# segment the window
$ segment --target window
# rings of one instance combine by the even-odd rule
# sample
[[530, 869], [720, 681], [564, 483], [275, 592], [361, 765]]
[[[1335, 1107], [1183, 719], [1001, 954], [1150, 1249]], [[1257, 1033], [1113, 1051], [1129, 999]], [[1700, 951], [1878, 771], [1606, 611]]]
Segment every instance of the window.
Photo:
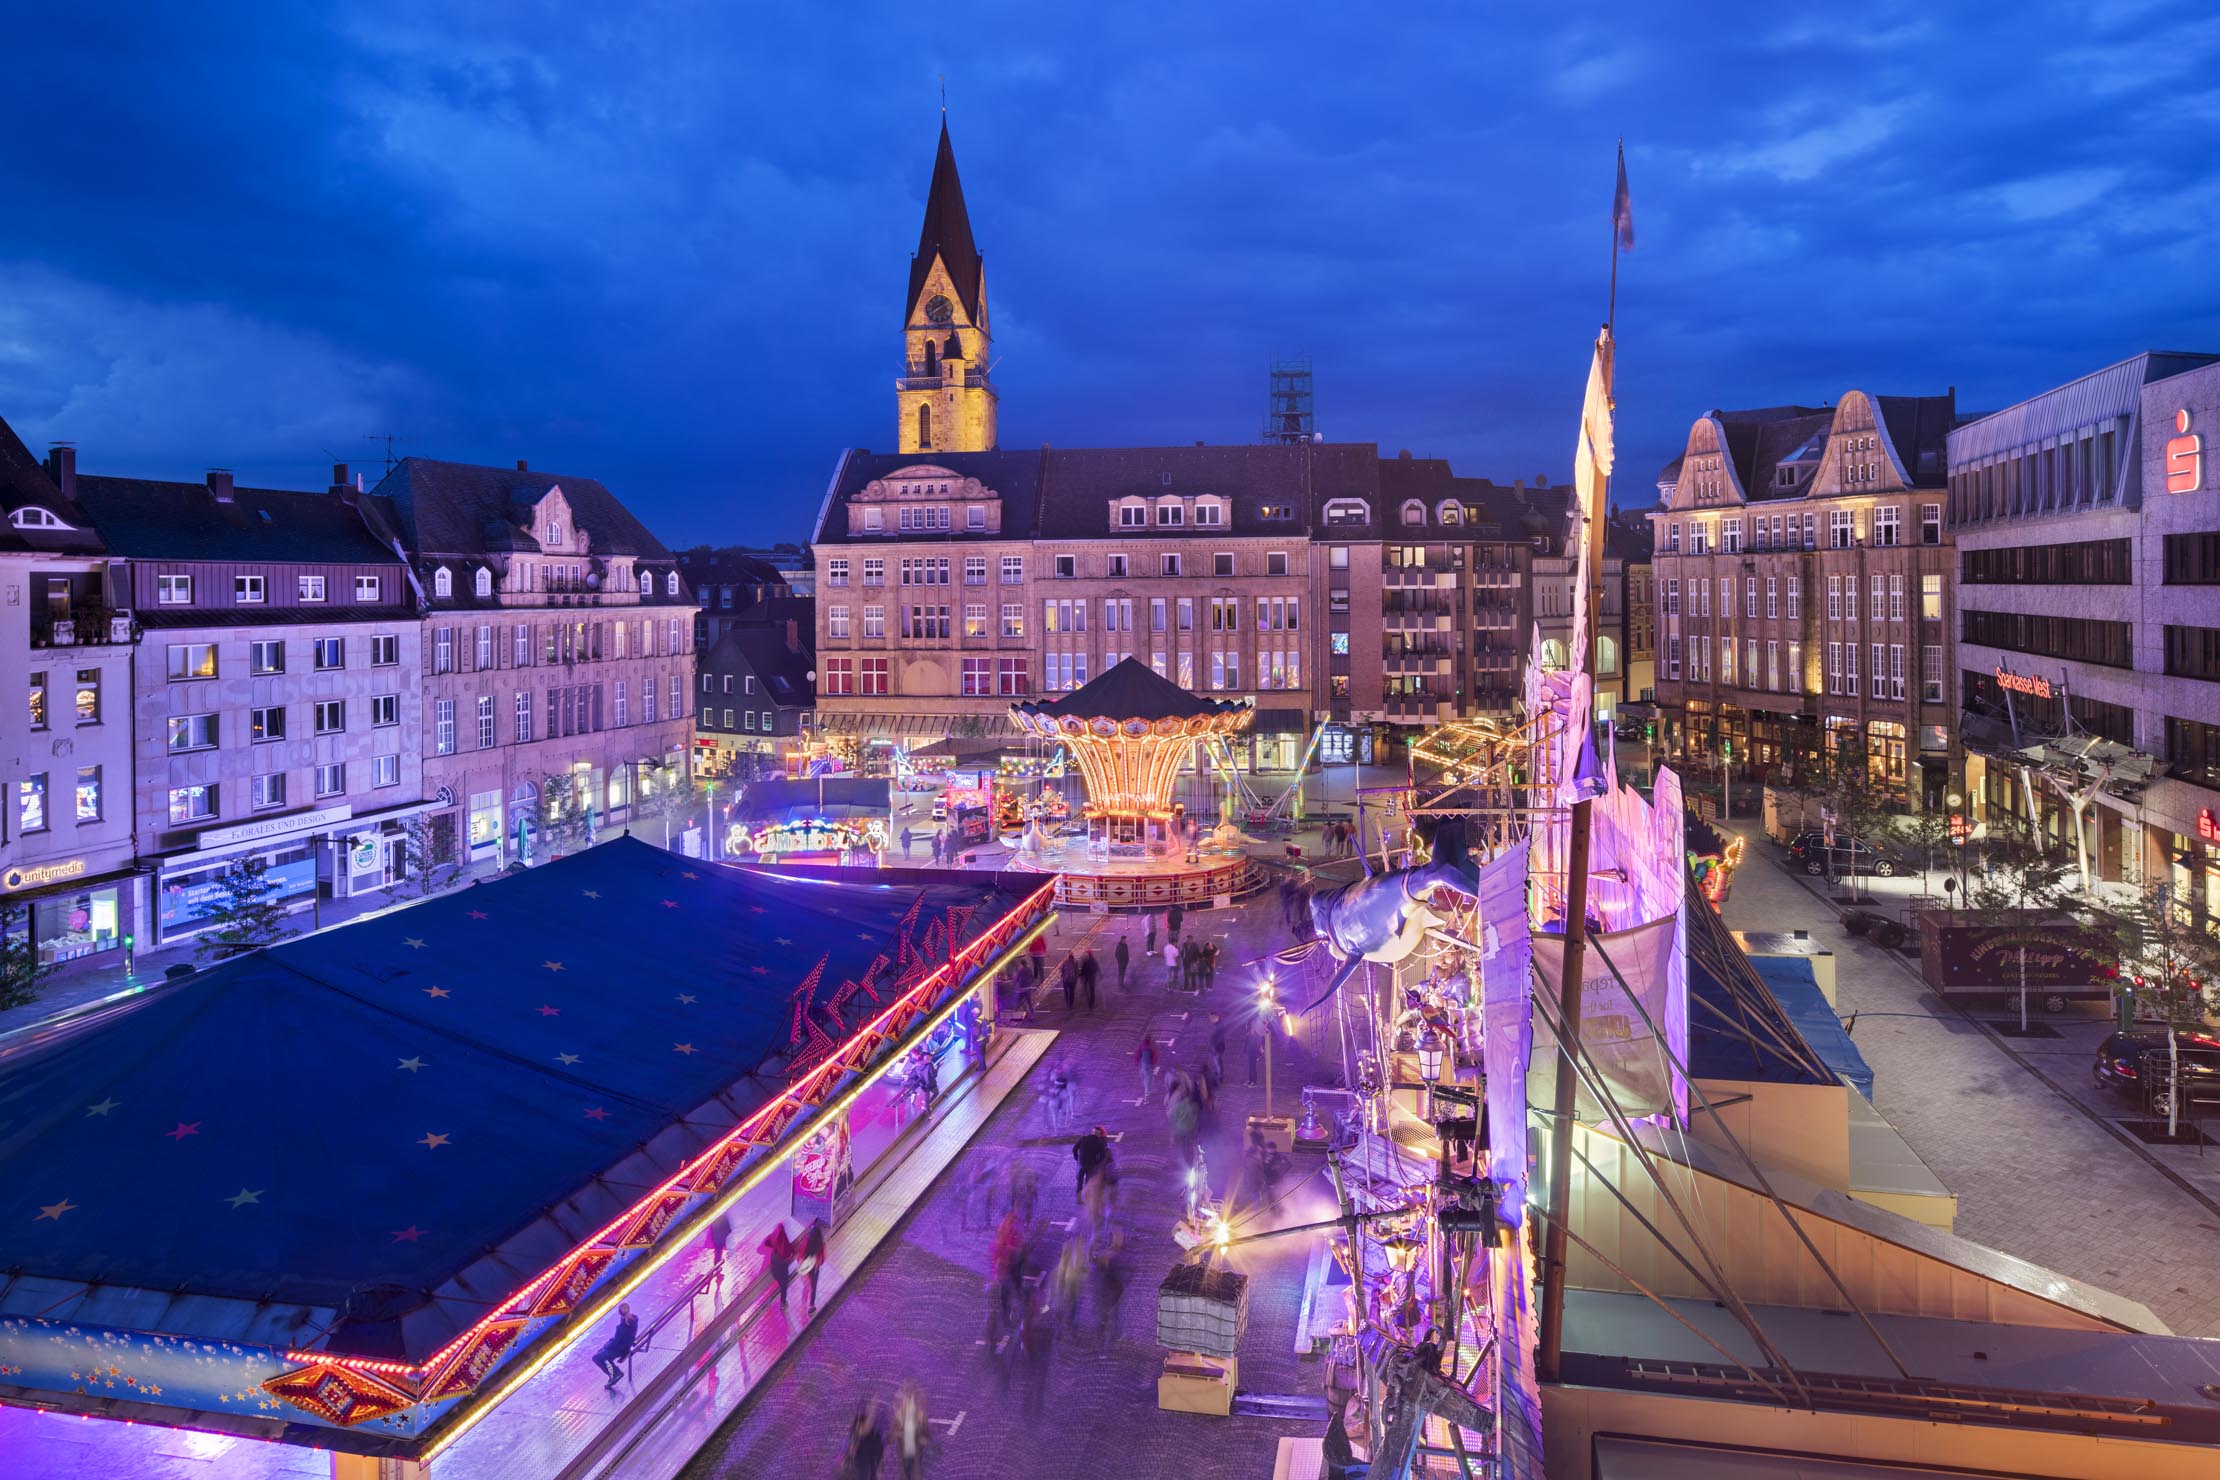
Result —
[[1900, 506], [1888, 505], [1875, 508], [1873, 519], [1873, 542], [1876, 547], [1893, 547], [1900, 544], [1900, 528], [1902, 513]]
[[27, 697], [30, 727], [34, 730], [46, 730], [49, 726], [47, 679], [44, 674], [34, 674], [29, 677]]
[[318, 701], [314, 707], [315, 732], [319, 734], [339, 733], [345, 729], [345, 700]]
[[1929, 703], [1942, 703], [1943, 697], [1942, 646], [1934, 644], [1922, 646], [1921, 657], [1922, 699]]
[[1024, 634], [1024, 626], [1022, 605], [1017, 603], [1004, 603], [1001, 607], [1001, 635], [1006, 638], [1022, 638]]
[[78, 725], [98, 724], [101, 718], [101, 674], [99, 669], [78, 669], [76, 673], [76, 682], [73, 696], [75, 720]]
[[286, 777], [284, 772], [253, 776], [251, 788], [251, 808], [259, 810], [283, 807], [286, 801]]
[[234, 604], [263, 604], [266, 600], [266, 577], [259, 575], [236, 575], [234, 579]]
[[303, 603], [323, 603], [326, 599], [326, 577], [319, 575], [299, 575], [297, 579], [297, 592], [298, 600]]
[[172, 788], [168, 795], [168, 814], [171, 825], [176, 826], [202, 820], [214, 819], [218, 814], [218, 788], [213, 783]]
[[967, 603], [963, 610], [963, 635], [966, 639], [987, 637], [987, 607], [985, 603]]
[[972, 531], [983, 531], [986, 527], [986, 511], [983, 505], [971, 505], [966, 508], [966, 529]]
[[250, 643], [250, 672], [255, 675], [269, 675], [282, 673], [285, 667], [284, 658], [284, 646], [282, 640], [271, 639], [267, 640], [256, 640]]
[[835, 656], [825, 659], [821, 692], [826, 695], [852, 695], [856, 692], [855, 683], [855, 658]]
[[1015, 585], [1024, 583], [1024, 557], [1020, 555], [1005, 555], [1001, 557], [1000, 570], [1001, 585]]
[[1182, 556], [1177, 553], [1168, 553], [1160, 555], [1160, 575], [1167, 577], [1179, 577], [1182, 572]]
[[1223, 526], [1223, 508], [1215, 502], [1203, 501], [1196, 504], [1194, 523], [1199, 526]]
[[[728, 708], [723, 711], [723, 728], [729, 731], [735, 729], [735, 710]], [[744, 728], [752, 733], [756, 728], [756, 715], [754, 711], [740, 711], [745, 721]]]
[[1722, 520], [1722, 548], [1725, 553], [1736, 554], [1741, 553], [1742, 543], [1743, 523], [1739, 516]]
[[343, 763], [319, 764], [315, 769], [314, 778], [315, 796], [321, 798], [342, 795], [345, 790], [345, 768]]
[[621, 679], [614, 683], [613, 701], [614, 725], [621, 728], [628, 724], [627, 683]]
[[1719, 641], [1719, 660], [1720, 682], [1730, 686], [1735, 683], [1735, 645], [1732, 638], [1722, 637]]
[[682, 696], [682, 687], [679, 675], [671, 674], [668, 681], [668, 708], [669, 718], [676, 719], [681, 718], [685, 712]]
[[1780, 645], [1778, 641], [1769, 639], [1766, 644], [1766, 672], [1765, 687], [1769, 690], [1779, 691], [1780, 685]]
[[217, 673], [216, 647], [212, 644], [175, 644], [167, 647], [167, 675], [171, 681], [215, 678]]
[[[492, 748], [496, 742], [494, 701], [492, 695], [480, 695], [476, 701], [476, 717], [477, 747], [481, 749]], [[621, 713], [618, 723], [622, 724]]]
[[215, 748], [218, 740], [217, 715], [209, 714], [172, 715], [168, 721], [168, 749], [171, 753]]
[[1745, 618], [1754, 619], [1758, 616], [1757, 595], [1757, 582], [1754, 576], [1744, 577]]
[[1770, 575], [1765, 578], [1765, 615], [1767, 619], [1775, 619], [1779, 616], [1778, 603], [1778, 578]]
[[376, 603], [382, 601], [382, 577], [373, 574], [355, 577], [355, 600], [359, 602]]
[[435, 568], [433, 579], [433, 593], [435, 598], [444, 600], [452, 597], [452, 573], [446, 566]]
[[1218, 552], [1213, 555], [1213, 575], [1219, 577], [1232, 577], [1235, 573], [1235, 556], [1229, 552]]
[[858, 680], [860, 693], [867, 696], [884, 696], [890, 692], [890, 659], [883, 657], [866, 657], [859, 660]]
[[989, 696], [993, 694], [992, 660], [984, 657], [975, 658], [965, 657], [961, 664], [961, 694], [970, 697]]
[[1826, 674], [1827, 678], [1826, 691], [1831, 694], [1843, 693], [1841, 659], [1842, 644], [1838, 642], [1829, 642], [1826, 646]]
[[827, 636], [834, 638], [847, 638], [851, 635], [850, 618], [850, 608], [845, 605], [832, 605], [827, 608]]
[[192, 576], [185, 574], [164, 574], [156, 577], [158, 605], [190, 605], [192, 598]]
[[2132, 668], [2132, 626], [2129, 622], [2005, 612], [1961, 610], [1962, 638], [1965, 642], [2042, 656], [2123, 668]]
[[1012, 696], [1023, 695], [1029, 691], [1028, 660], [1022, 656], [1004, 656], [997, 659], [998, 696]]
[[1901, 573], [1892, 573], [1889, 577], [1889, 621], [1899, 623], [1906, 620], [1906, 607], [1904, 577]]
[[676, 571], [666, 573], [665, 581], [665, 593], [667, 597], [676, 598], [680, 593], [680, 579]]
[[683, 635], [685, 624], [682, 619], [672, 618], [667, 621], [667, 632], [666, 653], [675, 655], [684, 651], [684, 642]]
[[1849, 548], [1853, 541], [1854, 533], [1853, 512], [1846, 510], [1831, 510], [1829, 514], [1829, 548]]
[[313, 666], [318, 670], [331, 670], [344, 668], [344, 638], [326, 637], [313, 639]]
[[98, 765], [77, 767], [75, 778], [74, 803], [74, 820], [80, 824], [100, 821], [102, 814], [102, 767]]
[[1859, 651], [1857, 643], [1845, 643], [1844, 648], [1844, 695], [1855, 696], [1859, 691]]
[[1798, 622], [1801, 618], [1800, 586], [1800, 576], [1792, 575], [1787, 578], [1787, 620]]
[[1069, 554], [1057, 554], [1052, 557], [1054, 576], [1059, 579], [1067, 579], [1076, 577], [1076, 556]]
[[1878, 623], [1884, 620], [1885, 604], [1885, 585], [1883, 575], [1877, 572], [1872, 574], [1870, 584], [1869, 620]]
[[1877, 699], [1885, 697], [1886, 687], [1885, 649], [1883, 644], [1875, 643], [1870, 646], [1870, 666], [1869, 670], [1871, 681], [1870, 694]]
[[1679, 616], [1681, 611], [1681, 580], [1674, 576], [1665, 580], [1666, 616]]
[[47, 804], [47, 774], [41, 773], [21, 779], [17, 784], [18, 832], [25, 833], [44, 831], [49, 827]]
[[828, 586], [844, 587], [850, 584], [850, 561], [845, 558], [832, 558], [827, 561], [826, 582]]
[[1941, 541], [1942, 519], [1941, 515], [1942, 507], [1940, 503], [1924, 503], [1920, 506], [1921, 526], [1921, 543], [1925, 545], [1938, 545]]
[[1177, 601], [1177, 631], [1188, 632], [1194, 630], [1194, 599], [1189, 597], [1179, 597]]
[[398, 754], [387, 754], [374, 757], [372, 785], [379, 788], [397, 786], [400, 780], [400, 758]]
[[1668, 521], [1666, 525], [1666, 536], [1665, 551], [1670, 552], [1677, 552], [1681, 549], [1680, 532], [1681, 527], [1678, 521]]
[[1165, 502], [1157, 506], [1157, 522], [1159, 526], [1178, 526], [1184, 523], [1184, 507], [1176, 502]]
[[491, 570], [486, 567], [478, 567], [473, 574], [473, 592], [477, 598], [488, 598], [491, 594]]
[[1844, 589], [1843, 620], [1855, 624], [1858, 620], [1858, 583], [1855, 574], [1845, 578], [1843, 584]]
[[[374, 634], [370, 640], [370, 661], [373, 666], [393, 666], [399, 663], [399, 640], [397, 634]], [[481, 665], [490, 655], [490, 630], [481, 628]], [[452, 629], [439, 629], [438, 639], [445, 640], [450, 636]], [[448, 671], [445, 667], [436, 671]]]
[[1667, 639], [1667, 678], [1678, 681], [1682, 675], [1682, 638], [1676, 635], [1669, 635]]
[[1113, 553], [1108, 556], [1108, 575], [1114, 578], [1123, 578], [1129, 575], [1128, 558], [1125, 553]]
[[883, 638], [885, 634], [885, 610], [883, 606], [874, 604], [863, 607], [863, 622], [862, 635], [866, 638]]
[[[484, 671], [494, 667], [493, 650], [493, 628], [489, 625], [480, 625], [475, 630], [474, 671]], [[375, 643], [373, 649], [373, 662], [377, 661]], [[397, 645], [394, 656], [397, 662]]]
[[965, 556], [963, 571], [963, 583], [968, 586], [984, 586], [987, 582], [987, 561], [984, 555]]
[[514, 739], [520, 744], [531, 741], [533, 737], [533, 709], [531, 695], [528, 691], [520, 691], [515, 694], [513, 709]]
[[255, 742], [277, 741], [285, 739], [287, 732], [285, 707], [279, 706], [250, 709], [250, 741]]
[[1906, 680], [1905, 663], [1905, 647], [1899, 644], [1892, 644], [1889, 649], [1891, 697], [1895, 699], [1903, 699], [1905, 695]]
[[884, 558], [865, 558], [862, 562], [862, 584], [867, 587], [878, 587], [884, 585]]

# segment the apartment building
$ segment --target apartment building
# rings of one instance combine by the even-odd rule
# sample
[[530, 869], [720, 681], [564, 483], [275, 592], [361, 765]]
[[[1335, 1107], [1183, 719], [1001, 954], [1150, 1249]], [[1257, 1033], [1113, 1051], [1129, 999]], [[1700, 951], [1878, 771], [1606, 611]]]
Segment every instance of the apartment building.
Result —
[[726, 632], [736, 627], [782, 622], [794, 614], [793, 602], [807, 592], [797, 592], [791, 582], [802, 573], [792, 567], [808, 558], [800, 546], [788, 545], [768, 550], [729, 546], [699, 546], [677, 553], [676, 560], [683, 582], [700, 603], [696, 621], [697, 649], [705, 652]]
[[1977, 818], [2007, 812], [2029, 818], [2108, 881], [2170, 883], [2177, 907], [2202, 922], [2220, 922], [2220, 486], [2206, 458], [2206, 436], [2220, 424], [2220, 355], [2151, 352], [2135, 356], [1971, 422], [1950, 434], [1947, 519], [1959, 560], [1957, 682], [1968, 746], [1967, 790]]
[[1913, 807], [1942, 807], [1954, 773], [1955, 711], [1948, 694], [1956, 638], [1947, 620], [1954, 574], [1943, 517], [1947, 433], [1955, 420], [1955, 397], [1884, 397], [1851, 390], [1833, 408], [1791, 406], [1708, 414], [1694, 422], [1684, 454], [1660, 477], [1661, 507], [1650, 515], [1662, 650], [1657, 690], [1668, 754], [1730, 755], [1762, 776], [1827, 755], [1857, 760], [1881, 792]]
[[814, 632], [806, 607], [796, 619], [732, 627], [699, 654], [694, 745], [697, 774], [744, 777], [778, 771], [785, 757], [815, 734], [815, 673]]
[[119, 565], [115, 604], [132, 609], [143, 632], [129, 698], [135, 750], [133, 812], [140, 865], [151, 874], [152, 902], [139, 934], [143, 947], [173, 943], [201, 932], [223, 897], [222, 876], [242, 857], [260, 858], [280, 900], [294, 909], [384, 888], [406, 869], [404, 823], [424, 806], [415, 612], [403, 562], [366, 529], [351, 489], [326, 493], [236, 487], [230, 472], [217, 468], [200, 483], [75, 475], [75, 497]]
[[23, 697], [13, 723], [0, 727], [8, 805], [0, 813], [0, 907], [8, 911], [7, 928], [27, 937], [44, 965], [111, 958], [142, 932], [148, 896], [134, 865], [130, 678], [138, 630], [121, 574], [76, 498], [73, 448], [55, 447], [49, 467], [40, 466], [4, 421], [0, 424], [0, 583], [6, 590], [0, 613], [0, 683]]
[[636, 794], [685, 777], [692, 734], [696, 604], [671, 555], [602, 483], [590, 478], [411, 457], [398, 462], [360, 504], [371, 529], [406, 561], [423, 614], [412, 626], [413, 659], [422, 672], [423, 779], [437, 837], [459, 861], [545, 857], [534, 840], [552, 815], [582, 816], [596, 830], [627, 822]]

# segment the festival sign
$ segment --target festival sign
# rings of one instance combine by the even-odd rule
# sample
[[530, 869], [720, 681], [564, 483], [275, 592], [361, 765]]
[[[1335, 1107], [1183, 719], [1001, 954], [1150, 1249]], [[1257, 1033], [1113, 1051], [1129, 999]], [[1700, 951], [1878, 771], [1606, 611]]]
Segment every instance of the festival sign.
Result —
[[852, 1184], [851, 1143], [847, 1114], [844, 1110], [800, 1144], [792, 1156], [792, 1213], [805, 1225], [820, 1218], [830, 1227], [838, 1227], [841, 1195]]

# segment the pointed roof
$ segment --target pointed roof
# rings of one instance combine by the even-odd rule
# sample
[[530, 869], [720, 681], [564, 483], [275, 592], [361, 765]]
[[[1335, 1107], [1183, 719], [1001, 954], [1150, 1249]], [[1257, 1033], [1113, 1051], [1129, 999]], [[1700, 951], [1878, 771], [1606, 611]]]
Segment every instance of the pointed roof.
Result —
[[1136, 658], [1127, 657], [1072, 693], [1057, 699], [1012, 705], [1013, 712], [1052, 719], [1158, 720], [1241, 714], [1254, 710], [1251, 700], [1213, 700], [1197, 695], [1170, 681]]
[[984, 265], [973, 238], [946, 121], [944, 115], [918, 247], [912, 261], [906, 309], [916, 306], [936, 254], [943, 262], [972, 323], [980, 321]]

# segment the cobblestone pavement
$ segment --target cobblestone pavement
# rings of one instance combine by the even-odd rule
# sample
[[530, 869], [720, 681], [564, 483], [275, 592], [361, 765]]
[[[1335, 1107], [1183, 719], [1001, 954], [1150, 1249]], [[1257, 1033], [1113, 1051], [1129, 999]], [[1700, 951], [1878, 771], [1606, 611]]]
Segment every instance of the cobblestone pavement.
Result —
[[2220, 1336], [2220, 1288], [2210, 1276], [2220, 1257], [2220, 1149], [2146, 1145], [2120, 1126], [2141, 1110], [2095, 1089], [2089, 1072], [2096, 1045], [2110, 1026], [2103, 1004], [2070, 1003], [2068, 1012], [2031, 1017], [2056, 1029], [2059, 1037], [2005, 1037], [1995, 1025], [2017, 1023], [2017, 1012], [1993, 1006], [1963, 1011], [1925, 991], [1916, 959], [1893, 954], [1843, 931], [1818, 882], [1788, 873], [1783, 849], [1753, 834], [1747, 861], [1735, 878], [1724, 918], [1737, 929], [1806, 929], [1837, 957], [1838, 1011], [1854, 1020], [1853, 1039], [1875, 1071], [1875, 1103], [1959, 1200], [1959, 1234], [2142, 1302], [2181, 1335]]
[[[1169, 1235], [1183, 1204], [1179, 1173], [1167, 1140], [1160, 1094], [1143, 1105], [1132, 1053], [1144, 1028], [1169, 1048], [1167, 1061], [1192, 1066], [1209, 1050], [1210, 1012], [1222, 1010], [1230, 1024], [1250, 1000], [1258, 968], [1239, 966], [1286, 942], [1272, 891], [1237, 911], [1189, 914], [1182, 933], [1224, 941], [1217, 986], [1200, 998], [1167, 990], [1163, 965], [1136, 971], [1132, 989], [1119, 992], [1109, 953], [1122, 933], [1140, 954], [1141, 921], [1065, 919], [1055, 949], [1090, 943], [1105, 966], [1104, 997], [1096, 1011], [1067, 1011], [1053, 986], [1043, 997], [1042, 1020], [1063, 1032], [1055, 1049], [895, 1231], [760, 1391], [687, 1467], [686, 1480], [837, 1474], [847, 1421], [862, 1398], [889, 1404], [904, 1378], [921, 1384], [937, 1440], [927, 1471], [936, 1477], [1268, 1477], [1280, 1435], [1316, 1433], [1316, 1424], [1161, 1412], [1156, 1406], [1155, 1289], [1180, 1252]], [[1106, 1342], [1091, 1292], [1076, 1333], [1059, 1337], [1038, 1397], [1020, 1373], [1005, 1386], [984, 1342], [987, 1235], [965, 1195], [967, 1171], [984, 1160], [1021, 1160], [1039, 1174], [1040, 1214], [1030, 1246], [1035, 1267], [1052, 1266], [1075, 1214], [1073, 1138], [1097, 1122], [1121, 1137], [1116, 1146], [1127, 1285]], [[1240, 1387], [1264, 1393], [1316, 1393], [1320, 1366], [1293, 1353], [1293, 1334], [1309, 1244], [1299, 1237], [1234, 1250], [1233, 1264], [1251, 1275], [1249, 1326], [1241, 1354]], [[1243, 1226], [1244, 1231], [1331, 1215], [1320, 1157], [1300, 1155], [1278, 1185], [1278, 1204]], [[1218, 1115], [1230, 1135], [1262, 1104], [1263, 1088], [1249, 1088], [1238, 1033], [1232, 1038]], [[1276, 1108], [1287, 1114], [1311, 1061], [1305, 1046], [1284, 1040], [1275, 1057]], [[1040, 1088], [1059, 1062], [1078, 1076], [1072, 1122], [1051, 1127]], [[1209, 1149], [1212, 1182], [1223, 1191], [1232, 1154]]]

